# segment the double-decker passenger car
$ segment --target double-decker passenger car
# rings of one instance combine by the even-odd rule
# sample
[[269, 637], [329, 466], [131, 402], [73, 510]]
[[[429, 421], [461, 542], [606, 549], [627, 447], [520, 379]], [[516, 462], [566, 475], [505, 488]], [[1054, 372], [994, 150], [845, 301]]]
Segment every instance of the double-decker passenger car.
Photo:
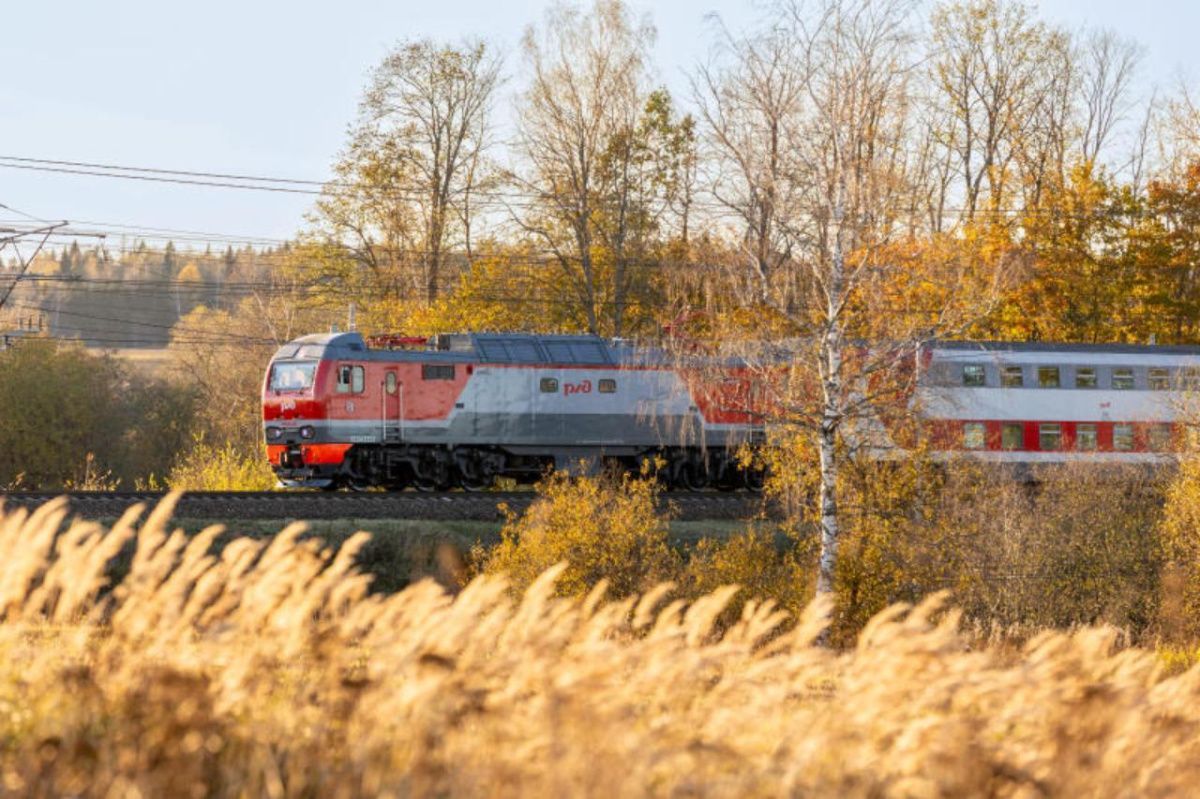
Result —
[[665, 464], [663, 474], [671, 484], [691, 489], [757, 487], [762, 475], [741, 469], [734, 454], [741, 444], [757, 441], [762, 429], [741, 404], [721, 400], [746, 382], [717, 380], [717, 388], [704, 388], [704, 363], [693, 370], [665, 352], [589, 336], [510, 334], [443, 335], [430, 340], [381, 337], [369, 343], [357, 333], [304, 336], [282, 347], [273, 358], [262, 393], [267, 454], [284, 485], [366, 486], [481, 489], [501, 475], [528, 481], [551, 468], [613, 460], [633, 469], [648, 459]]
[[1200, 386], [1200, 347], [1029, 343], [941, 342], [924, 350], [923, 371], [915, 397], [916, 407], [925, 418], [936, 448], [992, 461], [1041, 463], [1077, 460], [1150, 463], [1166, 460], [1178, 445], [1183, 423], [1195, 407], [1191, 397]]

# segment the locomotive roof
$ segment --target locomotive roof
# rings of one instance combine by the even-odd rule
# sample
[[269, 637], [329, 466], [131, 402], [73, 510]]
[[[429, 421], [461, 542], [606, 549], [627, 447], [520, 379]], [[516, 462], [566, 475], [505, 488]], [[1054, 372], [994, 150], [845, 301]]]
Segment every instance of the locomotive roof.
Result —
[[438, 361], [447, 361], [543, 363], [602, 365], [635, 361], [642, 363], [657, 362], [668, 356], [652, 349], [635, 348], [625, 342], [607, 340], [595, 335], [575, 334], [481, 333], [444, 334], [431, 338], [427, 347], [419, 349], [370, 348], [361, 334], [354, 332], [304, 335], [282, 346], [275, 354], [275, 359], [342, 358], [359, 360], [424, 361], [436, 354]]

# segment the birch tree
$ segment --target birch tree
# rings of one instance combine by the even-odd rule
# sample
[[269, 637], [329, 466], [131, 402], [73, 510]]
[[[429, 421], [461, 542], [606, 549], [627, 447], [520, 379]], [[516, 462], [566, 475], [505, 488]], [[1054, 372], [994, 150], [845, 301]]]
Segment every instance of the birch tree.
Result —
[[[728, 166], [713, 188], [714, 195], [737, 216], [745, 246], [734, 280], [753, 289], [751, 302], [761, 315], [784, 321], [794, 339], [744, 347], [744, 357], [773, 391], [765, 412], [776, 425], [809, 433], [819, 460], [819, 594], [833, 591], [842, 526], [838, 489], [844, 457], [857, 446], [870, 446], [865, 432], [884, 404], [903, 395], [914, 373], [911, 368], [921, 343], [960, 324], [964, 315], [956, 305], [907, 313], [890, 302], [887, 286], [901, 268], [889, 250], [909, 227], [914, 192], [910, 182], [912, 93], [921, 55], [907, 23], [917, 6], [909, 0], [824, 0], [811, 4], [796, 1], [780, 4], [761, 32], [730, 42], [725, 63], [701, 70], [698, 82], [706, 101], [702, 114], [709, 143]], [[938, 278], [948, 286], [964, 279], [971, 266], [949, 260]]]

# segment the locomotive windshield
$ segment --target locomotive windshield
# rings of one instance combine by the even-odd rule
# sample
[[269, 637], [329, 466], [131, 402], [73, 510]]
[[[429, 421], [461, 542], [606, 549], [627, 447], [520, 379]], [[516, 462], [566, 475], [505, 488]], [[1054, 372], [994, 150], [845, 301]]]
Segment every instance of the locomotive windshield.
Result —
[[311, 389], [313, 382], [317, 363], [312, 361], [278, 361], [272, 364], [269, 386], [273, 391], [301, 391]]

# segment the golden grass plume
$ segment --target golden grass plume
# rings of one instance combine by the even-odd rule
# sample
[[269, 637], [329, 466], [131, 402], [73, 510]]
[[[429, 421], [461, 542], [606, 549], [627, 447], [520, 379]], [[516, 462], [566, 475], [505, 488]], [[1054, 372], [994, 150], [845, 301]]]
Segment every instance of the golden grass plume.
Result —
[[216, 551], [217, 527], [190, 538], [167, 527], [174, 501], [169, 498], [139, 523], [141, 510], [128, 512], [111, 530], [69, 518], [63, 502], [0, 514], [0, 790], [11, 795], [153, 796], [697, 795], [962, 796], [1183, 795], [1200, 779], [1200, 670], [1168, 676], [1150, 651], [1119, 647], [1106, 627], [1039, 635], [1019, 653], [970, 648], [943, 596], [878, 614], [851, 649], [837, 651], [813, 644], [827, 619], [827, 605], [814, 603], [793, 626], [771, 603], [747, 602], [738, 622], [726, 628], [715, 623], [736, 589], [724, 587], [690, 603], [673, 600], [668, 586], [609, 602], [599, 586], [581, 600], [555, 596], [561, 566], [548, 570], [515, 600], [500, 577], [481, 576], [455, 596], [428, 581], [391, 595], [373, 594], [353, 563], [365, 533], [333, 551], [290, 526], [268, 541], [235, 539]]

